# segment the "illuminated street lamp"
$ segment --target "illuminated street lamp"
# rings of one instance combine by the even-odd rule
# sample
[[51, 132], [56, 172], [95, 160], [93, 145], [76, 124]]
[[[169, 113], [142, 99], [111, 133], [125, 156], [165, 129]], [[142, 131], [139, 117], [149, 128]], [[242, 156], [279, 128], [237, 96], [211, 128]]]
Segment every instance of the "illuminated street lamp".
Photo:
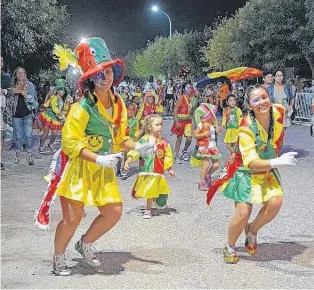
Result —
[[80, 43], [86, 43], [87, 42], [87, 38], [83, 37], [82, 37], [80, 41]]
[[168, 14], [160, 9], [159, 10], [158, 6], [154, 5], [153, 7], [152, 5], [152, 10], [153, 12], [157, 12], [159, 11], [166, 15], [169, 21], [170, 26], [169, 35], [170, 40], [171, 40], [172, 34], [172, 25], [171, 20]]

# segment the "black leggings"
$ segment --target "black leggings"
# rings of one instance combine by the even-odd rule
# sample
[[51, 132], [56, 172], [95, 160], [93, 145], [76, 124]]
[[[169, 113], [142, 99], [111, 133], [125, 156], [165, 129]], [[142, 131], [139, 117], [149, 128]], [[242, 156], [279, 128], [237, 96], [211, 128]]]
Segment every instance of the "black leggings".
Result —
[[166, 94], [165, 99], [164, 105], [166, 113], [169, 115], [172, 114], [174, 107], [175, 98], [174, 94]]

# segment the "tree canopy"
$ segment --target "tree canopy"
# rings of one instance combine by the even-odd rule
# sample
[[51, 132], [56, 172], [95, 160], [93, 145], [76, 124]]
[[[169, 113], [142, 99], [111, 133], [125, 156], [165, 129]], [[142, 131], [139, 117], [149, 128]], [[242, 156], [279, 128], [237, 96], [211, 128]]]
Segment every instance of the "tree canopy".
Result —
[[297, 64], [300, 60], [305, 59], [309, 64], [312, 70], [312, 74], [314, 77], [314, 54], [313, 45], [314, 33], [313, 18], [314, 10], [313, 5], [314, 0], [303, 0], [299, 1], [289, 0], [250, 0], [244, 7], [237, 10], [233, 16], [228, 19], [224, 19], [213, 29], [212, 33], [213, 37], [209, 40], [206, 52], [206, 57], [210, 67], [214, 69], [227, 69], [233, 66], [252, 66], [267, 69], [283, 68], [284, 66]]
[[186, 31], [183, 33], [174, 33], [171, 40], [165, 37], [156, 37], [154, 41], [149, 41], [146, 48], [141, 51], [136, 57], [135, 64], [135, 70], [137, 74], [143, 77], [147, 77], [150, 75], [164, 75], [178, 76], [181, 66], [187, 66], [192, 74], [198, 77], [202, 71], [203, 61], [202, 48], [206, 43], [206, 37], [203, 32], [193, 31]]
[[43, 68], [48, 67], [53, 63], [51, 53], [54, 43], [68, 41], [67, 36], [67, 28], [69, 24], [69, 15], [66, 10], [66, 7], [58, 4], [57, 0], [3, 0], [1, 13], [2, 19], [2, 28], [1, 33], [2, 41], [2, 54], [6, 63], [12, 66], [21, 65], [25, 66], [28, 71], [32, 70], [32, 72], [38, 71]]

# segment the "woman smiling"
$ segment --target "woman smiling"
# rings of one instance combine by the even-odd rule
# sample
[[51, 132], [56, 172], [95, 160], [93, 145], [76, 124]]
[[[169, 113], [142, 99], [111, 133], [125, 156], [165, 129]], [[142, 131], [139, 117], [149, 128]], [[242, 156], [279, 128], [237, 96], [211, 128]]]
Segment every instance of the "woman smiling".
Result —
[[[285, 153], [279, 157], [278, 156], [282, 146], [283, 137], [284, 107], [280, 105], [272, 105], [267, 91], [264, 87], [256, 86], [249, 89], [247, 93], [248, 102], [250, 110], [248, 116], [244, 118], [239, 128], [238, 147], [234, 162], [228, 168], [228, 172], [227, 176], [213, 183], [208, 192], [208, 203], [216, 190], [222, 184], [221, 191], [226, 197], [232, 199], [235, 203], [235, 213], [229, 224], [227, 244], [223, 250], [225, 263], [237, 263], [239, 259], [235, 251], [235, 245], [239, 237], [244, 229], [246, 234], [245, 249], [249, 254], [254, 255], [257, 250], [257, 232], [265, 225], [275, 218], [281, 208], [283, 192], [278, 167], [286, 165], [295, 165], [297, 161], [294, 157], [298, 154], [294, 152]], [[253, 221], [248, 223], [252, 210], [254, 204], [263, 204], [263, 206]]]

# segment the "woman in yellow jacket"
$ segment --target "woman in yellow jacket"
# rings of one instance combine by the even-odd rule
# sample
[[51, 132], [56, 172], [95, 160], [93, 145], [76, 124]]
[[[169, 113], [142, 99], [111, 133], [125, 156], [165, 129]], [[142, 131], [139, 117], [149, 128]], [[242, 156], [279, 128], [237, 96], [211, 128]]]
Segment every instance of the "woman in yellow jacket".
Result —
[[[118, 162], [122, 157], [121, 151], [125, 149], [134, 149], [144, 155], [153, 153], [153, 143], [143, 144], [133, 142], [126, 134], [127, 122], [127, 112], [123, 101], [120, 96], [113, 93], [113, 86], [118, 85], [123, 78], [125, 69], [123, 61], [119, 59], [112, 60], [105, 42], [100, 38], [96, 37], [87, 39], [86, 43], [81, 43], [69, 57], [75, 58], [83, 73], [78, 82], [88, 89], [81, 100], [73, 105], [66, 119], [62, 132], [62, 150], [60, 155], [61, 163], [66, 159], [65, 166], [56, 166], [52, 180], [58, 175], [60, 180], [57, 184], [55, 192], [60, 198], [63, 218], [58, 224], [55, 236], [55, 250], [53, 258], [53, 272], [57, 275], [71, 275], [71, 269], [67, 266], [64, 253], [68, 244], [72, 238], [82, 218], [84, 211], [84, 206], [97, 206], [99, 213], [86, 232], [75, 245], [75, 249], [82, 255], [88, 264], [95, 267], [100, 266], [100, 261], [93, 252], [91, 247], [93, 243], [114, 226], [120, 218], [122, 213], [122, 198], [119, 191], [114, 170]], [[65, 55], [69, 50], [62, 50], [59, 45], [54, 52], [59, 58], [60, 66], [64, 65]]]

